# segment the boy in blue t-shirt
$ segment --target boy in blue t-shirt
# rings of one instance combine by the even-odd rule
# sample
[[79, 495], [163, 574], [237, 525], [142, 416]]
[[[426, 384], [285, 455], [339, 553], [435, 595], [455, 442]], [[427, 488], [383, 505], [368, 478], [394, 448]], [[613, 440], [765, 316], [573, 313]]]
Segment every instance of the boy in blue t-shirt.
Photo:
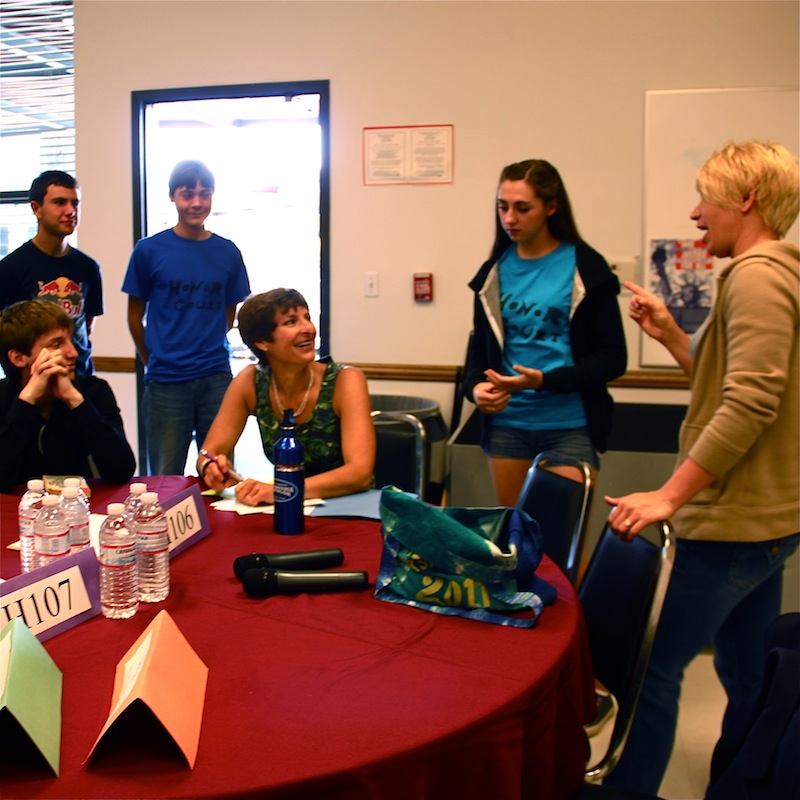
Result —
[[174, 168], [169, 181], [170, 196], [179, 218], [175, 227], [138, 241], [132, 253], [122, 288], [128, 295], [128, 325], [138, 353], [146, 368], [143, 412], [149, 464], [148, 474], [183, 474], [191, 440], [202, 443], [215, 416], [231, 378], [227, 333], [234, 323], [236, 306], [250, 294], [250, 285], [240, 250], [230, 241], [205, 229], [204, 223], [211, 211], [215, 182], [211, 171], [199, 161], [182, 161]]

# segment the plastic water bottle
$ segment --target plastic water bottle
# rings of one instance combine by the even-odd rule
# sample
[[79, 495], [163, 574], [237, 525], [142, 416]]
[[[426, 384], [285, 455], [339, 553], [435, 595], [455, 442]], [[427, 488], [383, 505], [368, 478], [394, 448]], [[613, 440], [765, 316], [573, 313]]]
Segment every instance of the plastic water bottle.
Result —
[[42, 506], [42, 500], [46, 494], [43, 481], [39, 479], [32, 479], [27, 482], [27, 489], [20, 501], [18, 508], [18, 519], [20, 543], [20, 564], [22, 573], [27, 573], [36, 567], [35, 550], [34, 522], [38, 512]]
[[89, 511], [77, 494], [78, 490], [76, 487], [64, 487], [61, 494], [60, 503], [62, 512], [66, 518], [69, 528], [70, 553], [75, 553], [91, 547], [89, 520]]
[[69, 526], [60, 506], [60, 498], [56, 495], [47, 494], [42, 500], [42, 507], [38, 512], [34, 522], [35, 552], [36, 567], [45, 566], [69, 555], [70, 551], [69, 536]]
[[142, 495], [142, 503], [134, 518], [137, 547], [138, 579], [138, 599], [143, 602], [158, 602], [164, 600], [169, 592], [170, 584], [168, 526], [165, 514], [158, 502], [158, 493], [145, 491]]
[[284, 409], [284, 419], [281, 424], [281, 434], [274, 446], [274, 496], [275, 500], [274, 521], [274, 532], [281, 534], [298, 534], [304, 532], [304, 452], [302, 444], [296, 435], [296, 423], [292, 409]]
[[85, 506], [88, 513], [91, 512], [89, 499], [81, 485], [81, 482], [79, 478], [65, 478], [63, 482], [64, 488], [76, 488], [78, 497]]
[[128, 521], [132, 523], [136, 513], [141, 504], [141, 497], [143, 493], [147, 491], [147, 487], [146, 483], [140, 482], [135, 482], [130, 484], [128, 496], [124, 502], [124, 514]]
[[113, 619], [125, 619], [134, 615], [138, 609], [138, 585], [137, 540], [135, 532], [124, 515], [125, 507], [123, 503], [112, 503], [107, 506], [107, 515], [101, 526], [99, 536], [100, 600], [102, 613], [105, 617]]

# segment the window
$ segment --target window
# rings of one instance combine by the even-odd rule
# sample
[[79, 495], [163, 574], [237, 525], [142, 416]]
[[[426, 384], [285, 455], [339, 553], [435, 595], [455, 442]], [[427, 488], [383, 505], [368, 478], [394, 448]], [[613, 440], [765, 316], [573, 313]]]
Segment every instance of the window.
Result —
[[[168, 177], [175, 164], [184, 159], [200, 159], [211, 169], [216, 181], [212, 215], [206, 224], [209, 229], [233, 241], [242, 252], [254, 294], [280, 286], [296, 287], [306, 298], [318, 331], [317, 351], [328, 353], [328, 82], [299, 82], [295, 83], [180, 89], [133, 93], [134, 147], [134, 241], [174, 225], [176, 213], [168, 195]], [[233, 331], [232, 342], [235, 353], [241, 346]]]
[[74, 175], [75, 165], [74, 93], [73, 49], [74, 42], [72, 1], [67, 0], [57, 3], [32, 3], [28, 0], [3, 0], [2, 23], [0, 30], [2, 92], [0, 96], [0, 259], [36, 234], [36, 223], [27, 200], [30, 183], [44, 169], [59, 169]]
[[[73, 49], [74, 42], [72, 1], [33, 4], [28, 0], [3, 0], [2, 23], [0, 30], [2, 92], [0, 96], [0, 259], [36, 235], [37, 226], [28, 201], [29, 186], [35, 177], [46, 169], [59, 169], [74, 175], [75, 165], [74, 95]], [[77, 232], [68, 240], [76, 246]]]

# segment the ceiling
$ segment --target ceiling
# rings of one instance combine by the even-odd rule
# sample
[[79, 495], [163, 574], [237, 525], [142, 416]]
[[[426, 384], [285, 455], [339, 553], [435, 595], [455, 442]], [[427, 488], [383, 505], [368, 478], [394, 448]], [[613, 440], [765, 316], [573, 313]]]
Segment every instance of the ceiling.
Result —
[[0, 135], [5, 136], [74, 129], [73, 6], [72, 0], [2, 0], [0, 15]]

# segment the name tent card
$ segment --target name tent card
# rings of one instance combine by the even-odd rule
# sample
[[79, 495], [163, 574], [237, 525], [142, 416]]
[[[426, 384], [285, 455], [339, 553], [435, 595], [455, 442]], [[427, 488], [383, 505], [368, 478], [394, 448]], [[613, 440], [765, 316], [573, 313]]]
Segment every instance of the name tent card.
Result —
[[20, 619], [40, 641], [44, 641], [100, 613], [99, 569], [94, 549], [89, 548], [78, 553], [59, 559], [55, 562], [7, 580], [0, 585], [0, 626], [14, 619]]
[[143, 702], [181, 750], [190, 768], [194, 766], [197, 755], [208, 674], [208, 668], [197, 655], [183, 635], [168, 612], [161, 610], [117, 665], [110, 714], [86, 760], [91, 760], [101, 741], [111, 728], [125, 725], [126, 711]]
[[201, 491], [197, 484], [159, 503], [166, 514], [168, 524], [169, 552], [171, 558], [209, 534], [211, 531]]
[[0, 716], [10, 717], [2, 722], [3, 731], [14, 731], [1, 745], [5, 751], [11, 746], [15, 746], [15, 757], [25, 752], [21, 739], [26, 738], [44, 758], [57, 777], [60, 771], [62, 674], [45, 649], [20, 618], [15, 618], [0, 630]]

